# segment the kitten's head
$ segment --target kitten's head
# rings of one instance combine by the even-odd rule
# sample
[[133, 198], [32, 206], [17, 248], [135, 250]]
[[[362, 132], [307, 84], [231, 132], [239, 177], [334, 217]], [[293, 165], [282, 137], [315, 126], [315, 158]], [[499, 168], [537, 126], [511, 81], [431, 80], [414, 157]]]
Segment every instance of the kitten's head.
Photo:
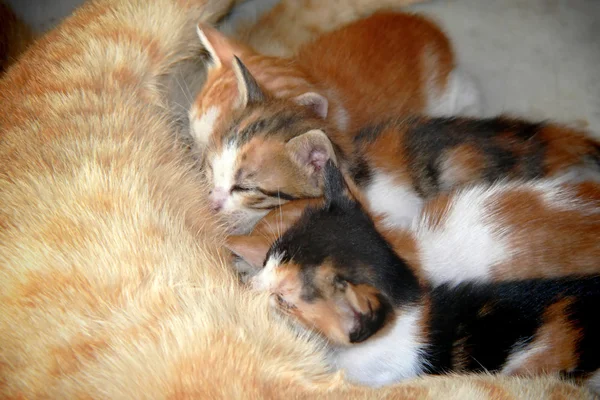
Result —
[[415, 295], [418, 285], [414, 275], [375, 228], [374, 224], [358, 203], [350, 197], [341, 173], [332, 163], [328, 161], [325, 171], [325, 201], [322, 207], [309, 207], [293, 226], [269, 247], [239, 240], [231, 249], [241, 257], [253, 253], [255, 262], [264, 254], [264, 269], [251, 281], [254, 288], [272, 293], [273, 305], [283, 312], [293, 316], [306, 326], [319, 332], [335, 343], [346, 344], [362, 342], [381, 329], [392, 316], [392, 304]]
[[[203, 147], [203, 160], [212, 188], [210, 199], [212, 208], [231, 222], [234, 232], [247, 232], [259, 218], [275, 207], [293, 199], [316, 197], [322, 194], [322, 169], [328, 159], [337, 160], [334, 146], [325, 133], [330, 129], [325, 121], [327, 102], [321, 95], [308, 93], [291, 100], [276, 99], [263, 89], [240, 60], [232, 51], [227, 59], [232, 61], [232, 72], [235, 77], [236, 87], [231, 110], [219, 109], [220, 117], [214, 120], [211, 133], [203, 136], [196, 130], [195, 135], [196, 143]], [[221, 59], [215, 68], [220, 69], [224, 68], [222, 51], [217, 51], [216, 38], [206, 39], [206, 32], [216, 33], [205, 27], [200, 35], [205, 37], [212, 58]], [[203, 125], [192, 122], [193, 129], [203, 129]]]

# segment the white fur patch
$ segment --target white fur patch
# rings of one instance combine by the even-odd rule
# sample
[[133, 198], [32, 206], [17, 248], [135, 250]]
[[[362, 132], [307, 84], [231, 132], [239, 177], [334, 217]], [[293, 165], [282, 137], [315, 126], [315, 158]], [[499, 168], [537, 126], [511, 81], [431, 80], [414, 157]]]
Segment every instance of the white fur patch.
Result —
[[213, 173], [213, 183], [214, 187], [219, 187], [228, 190], [234, 185], [234, 175], [237, 161], [238, 149], [234, 146], [227, 146], [221, 153], [216, 155], [213, 159], [212, 165]]
[[494, 224], [487, 212], [487, 200], [491, 197], [502, 191], [502, 186], [498, 185], [488, 189], [486, 186], [477, 186], [458, 192], [454, 196], [450, 209], [442, 226], [433, 229], [428, 226], [426, 214], [419, 222], [416, 227], [415, 232], [423, 269], [433, 284], [440, 284], [448, 282], [457, 283], [467, 280], [475, 280], [487, 281], [491, 279], [491, 268], [495, 265], [508, 259], [511, 255], [509, 246], [502, 234]]
[[266, 261], [265, 266], [260, 272], [251, 279], [251, 286], [254, 290], [261, 291], [274, 291], [277, 282], [276, 275], [276, 270], [279, 266], [284, 255], [277, 253], [270, 256], [268, 260]]
[[334, 123], [339, 131], [346, 131], [348, 128], [350, 120], [349, 114], [348, 113], [344, 107], [341, 106], [333, 113], [332, 118]]
[[206, 112], [199, 117], [196, 116], [194, 112], [190, 113], [190, 119], [191, 133], [195, 143], [201, 147], [205, 147], [214, 130], [215, 124], [220, 115], [221, 112], [219, 108], [215, 106], [210, 106]]
[[421, 357], [426, 345], [422, 341], [420, 337], [419, 322], [422, 317], [422, 312], [420, 307], [404, 311], [399, 315], [390, 331], [381, 337], [373, 337], [362, 343], [336, 349], [334, 356], [334, 364], [337, 368], [345, 370], [346, 377], [351, 381], [360, 384], [376, 387], [392, 384], [401, 380], [417, 376], [423, 372], [424, 367]]
[[542, 343], [532, 346], [528, 346], [523, 349], [519, 349], [513, 352], [509, 355], [505, 364], [502, 369], [502, 373], [510, 375], [515, 373], [531, 358], [547, 350], [549, 345]]
[[523, 182], [519, 181], [499, 182], [490, 186], [484, 184], [464, 189], [455, 193], [444, 220], [440, 226], [432, 229], [427, 222], [428, 215], [423, 215], [415, 225], [414, 232], [416, 238], [423, 269], [432, 284], [455, 283], [467, 280], [490, 281], [494, 266], [507, 261], [521, 249], [517, 246], [509, 244], [510, 230], [503, 222], [490, 214], [489, 207], [497, 196], [517, 190], [526, 190], [538, 196], [549, 207], [559, 210], [576, 210], [580, 213], [594, 214], [600, 212], [594, 204], [586, 204], [584, 200], [577, 198], [569, 186], [562, 186], [570, 180], [561, 177]]
[[423, 200], [407, 185], [400, 185], [388, 174], [377, 171], [365, 191], [370, 208], [375, 214], [380, 214], [384, 215], [384, 223], [387, 227], [394, 228], [405, 228], [410, 227], [415, 217], [419, 215], [423, 205]]
[[428, 90], [428, 104], [426, 113], [431, 116], [453, 116], [457, 115], [468, 116], [480, 116], [483, 110], [481, 93], [474, 80], [469, 74], [457, 67], [450, 73], [445, 91], [441, 93], [431, 86]]

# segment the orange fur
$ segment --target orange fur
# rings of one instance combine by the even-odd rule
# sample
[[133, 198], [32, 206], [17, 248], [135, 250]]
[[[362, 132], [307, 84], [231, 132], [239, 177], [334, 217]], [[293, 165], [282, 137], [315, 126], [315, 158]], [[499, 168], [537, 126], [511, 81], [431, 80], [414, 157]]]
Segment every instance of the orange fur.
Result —
[[511, 368], [510, 373], [517, 375], [532, 375], [545, 373], [553, 371], [562, 370], [568, 371], [574, 369], [577, 365], [577, 347], [578, 343], [581, 339], [581, 330], [575, 326], [573, 322], [569, 320], [568, 308], [570, 301], [566, 299], [549, 306], [544, 315], [544, 321], [536, 333], [534, 339], [525, 349], [520, 351], [526, 354], [529, 350], [535, 353], [528, 357], [515, 368]]
[[283, 56], [294, 56], [303, 45], [316, 39], [323, 34], [339, 28], [344, 25], [382, 10], [392, 10], [399, 11], [405, 7], [413, 4], [423, 2], [423, 0], [330, 0], [326, 2], [311, 0], [280, 0], [274, 8], [259, 19], [258, 23], [237, 25], [234, 31], [235, 37], [247, 43], [256, 50], [266, 55]]
[[[351, 131], [381, 116], [424, 111], [427, 103], [427, 91], [442, 92], [445, 88], [448, 75], [454, 67], [453, 53], [448, 39], [432, 22], [420, 16], [396, 13], [379, 13], [324, 35], [302, 47], [293, 59], [288, 59], [264, 56], [239, 43], [221, 36], [209, 27], [203, 27], [216, 52], [224, 58], [221, 67], [209, 69], [206, 83], [191, 109], [191, 124], [193, 130], [195, 120], [206, 114], [210, 107], [217, 107], [220, 111], [220, 118], [224, 120], [230, 112], [237, 94], [235, 77], [229, 62], [234, 54], [238, 55], [263, 88], [273, 96], [289, 99], [307, 92], [318, 92], [327, 98], [330, 108], [327, 118], [340, 130]], [[436, 62], [430, 66], [430, 58], [435, 58]]]
[[[508, 231], [507, 236], [515, 254], [512, 260], [496, 267], [494, 275], [498, 279], [539, 277], [540, 275], [552, 277], [574, 274], [584, 274], [599, 273], [600, 247], [596, 239], [600, 234], [600, 186], [589, 182], [583, 184], [566, 186], [568, 193], [564, 202], [571, 202], [571, 207], [562, 207], [549, 204], [537, 193], [517, 189], [490, 200], [489, 204], [491, 216], [499, 221]], [[582, 187], [587, 187], [589, 191], [583, 191]]]
[[[557, 277], [574, 274], [592, 274], [599, 273], [600, 246], [596, 239], [600, 234], [600, 185], [592, 182], [570, 183], [556, 186], [551, 192], [563, 203], [556, 204], [545, 200], [543, 192], [527, 186], [515, 185], [488, 199], [484, 206], [488, 220], [494, 222], [509, 244], [512, 257], [508, 260], [492, 267], [492, 276], [495, 281], [547, 277]], [[423, 283], [427, 280], [422, 271], [422, 261], [418, 243], [418, 234], [412, 229], [387, 228], [381, 216], [372, 216], [379, 231], [395, 250], [408, 264]], [[441, 194], [426, 203], [416, 225], [432, 231], [443, 230], [448, 221], [448, 217], [455, 206], [454, 199], [461, 191]], [[284, 207], [272, 210], [257, 226], [250, 236], [261, 235], [264, 229], [278, 219], [286, 222], [278, 226], [278, 237], [293, 224], [307, 205], [304, 200], [287, 203]], [[352, 196], [365, 206], [364, 198]], [[311, 204], [318, 205], [321, 200], [310, 200]], [[269, 243], [273, 243], [275, 238], [271, 231]], [[263, 249], [265, 254], [270, 244]], [[241, 239], [247, 236], [237, 236]]]
[[212, 22], [227, 11], [230, 1], [102, 0], [88, 3], [24, 53], [0, 81], [0, 287], [0, 397], [7, 399], [39, 398], [190, 399], [286, 397], [304, 399], [326, 396], [341, 399], [398, 398], [498, 400], [495, 391], [505, 391], [518, 398], [536, 399], [568, 394], [570, 399], [589, 398], [587, 390], [551, 377], [527, 379], [481, 375], [429, 377], [378, 390], [348, 385], [340, 375], [328, 372], [319, 342], [295, 334], [267, 312], [265, 299], [240, 289], [219, 251], [224, 234], [208, 212], [202, 182], [173, 138], [173, 126], [159, 89], [172, 67], [195, 54], [194, 26], [198, 19]]
[[[410, 185], [415, 179], [411, 174], [415, 174], [415, 166], [411, 165], [406, 142], [410, 139], [411, 130], [427, 122], [427, 118], [413, 118], [397, 123], [384, 126], [374, 139], [361, 142], [357, 147], [372, 169], [386, 173], [399, 185]], [[558, 124], [547, 124], [541, 128], [537, 134], [539, 139], [545, 142], [546, 149], [543, 155], [544, 176], [551, 177], [566, 172], [569, 167], [584, 165], [586, 157], [597, 157], [599, 143], [586, 132]], [[486, 149], [467, 142], [450, 147], [440, 156], [439, 175], [438, 179], [440, 188], [424, 188], [435, 191], [454, 189], [481, 181], [486, 167]], [[517, 160], [507, 175], [506, 179], [515, 179], [522, 176], [527, 176], [528, 161], [538, 156], [537, 151], [529, 142], [517, 139], [517, 128], [500, 133], [497, 137], [490, 138], [488, 142], [497, 146]], [[459, 143], [464, 140], [459, 125], [470, 121], [457, 119], [455, 131], [451, 132]], [[422, 171], [418, 171], [415, 175], [422, 175]]]

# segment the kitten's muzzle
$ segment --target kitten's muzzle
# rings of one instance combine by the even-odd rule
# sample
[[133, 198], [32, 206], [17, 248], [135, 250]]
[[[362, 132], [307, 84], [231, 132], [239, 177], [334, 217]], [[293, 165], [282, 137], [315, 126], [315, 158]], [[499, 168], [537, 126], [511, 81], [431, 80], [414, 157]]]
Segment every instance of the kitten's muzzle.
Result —
[[209, 194], [209, 198], [210, 208], [213, 212], [217, 212], [221, 211], [225, 203], [229, 196], [229, 192], [223, 188], [219, 187], [213, 189]]

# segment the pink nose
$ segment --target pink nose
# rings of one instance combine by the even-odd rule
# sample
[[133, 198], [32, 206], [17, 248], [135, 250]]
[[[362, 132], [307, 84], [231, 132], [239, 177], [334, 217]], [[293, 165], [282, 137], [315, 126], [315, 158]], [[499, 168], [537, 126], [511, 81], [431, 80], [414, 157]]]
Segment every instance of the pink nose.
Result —
[[219, 212], [223, 207], [228, 197], [228, 191], [223, 188], [219, 187], [214, 189], [210, 192], [209, 197], [210, 205], [211, 209], [215, 212]]

